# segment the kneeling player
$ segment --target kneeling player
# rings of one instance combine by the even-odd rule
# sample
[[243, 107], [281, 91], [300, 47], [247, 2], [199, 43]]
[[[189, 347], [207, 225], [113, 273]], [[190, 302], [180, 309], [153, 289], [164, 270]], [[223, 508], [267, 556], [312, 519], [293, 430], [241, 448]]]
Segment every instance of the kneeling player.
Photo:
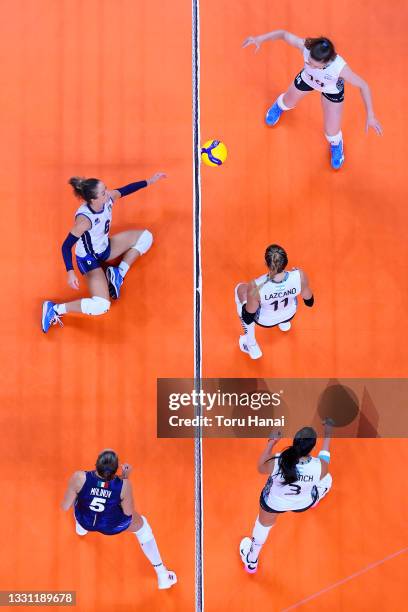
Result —
[[119, 466], [118, 455], [113, 451], [107, 448], [98, 456], [95, 471], [78, 471], [74, 473], [69, 482], [62, 504], [62, 509], [67, 510], [74, 504], [74, 509], [76, 525], [76, 533], [81, 536], [85, 536], [89, 531], [97, 531], [105, 535], [113, 535], [126, 531], [133, 532], [137, 538], [144, 553], [156, 571], [159, 589], [167, 589], [177, 583], [176, 573], [168, 570], [163, 563], [151, 528], [145, 517], [140, 515], [135, 511], [131, 485], [128, 479], [131, 468], [126, 464], [122, 466], [122, 476], [115, 475]]

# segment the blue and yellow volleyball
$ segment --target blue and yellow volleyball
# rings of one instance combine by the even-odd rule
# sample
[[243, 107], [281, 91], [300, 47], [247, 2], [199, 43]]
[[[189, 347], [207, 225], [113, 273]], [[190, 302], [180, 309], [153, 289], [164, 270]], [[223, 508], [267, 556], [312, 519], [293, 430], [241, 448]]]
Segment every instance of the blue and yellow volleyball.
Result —
[[201, 156], [203, 163], [209, 166], [221, 166], [225, 161], [227, 157], [228, 153], [227, 148], [224, 143], [218, 140], [209, 140], [204, 143], [201, 149]]

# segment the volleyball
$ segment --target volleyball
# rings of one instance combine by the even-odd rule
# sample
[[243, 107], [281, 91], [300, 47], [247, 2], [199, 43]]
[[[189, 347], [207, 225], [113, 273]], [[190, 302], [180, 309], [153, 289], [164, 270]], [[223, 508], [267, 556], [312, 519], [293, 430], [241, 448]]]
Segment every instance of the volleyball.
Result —
[[209, 140], [205, 142], [201, 149], [201, 156], [203, 163], [209, 166], [218, 166], [222, 165], [225, 161], [228, 153], [225, 144], [218, 140]]

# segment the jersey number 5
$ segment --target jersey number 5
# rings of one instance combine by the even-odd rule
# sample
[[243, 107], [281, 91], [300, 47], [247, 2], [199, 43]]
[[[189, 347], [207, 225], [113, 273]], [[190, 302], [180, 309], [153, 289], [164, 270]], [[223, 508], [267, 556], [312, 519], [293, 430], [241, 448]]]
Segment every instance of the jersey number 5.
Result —
[[95, 512], [102, 512], [106, 509], [105, 508], [106, 499], [94, 497], [92, 500], [91, 505], [90, 503], [89, 508]]

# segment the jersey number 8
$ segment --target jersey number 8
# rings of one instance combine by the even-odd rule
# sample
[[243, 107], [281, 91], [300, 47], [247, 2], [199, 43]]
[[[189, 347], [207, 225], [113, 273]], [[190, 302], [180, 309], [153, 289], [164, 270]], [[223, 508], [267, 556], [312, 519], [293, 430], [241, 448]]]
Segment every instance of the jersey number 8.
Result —
[[110, 220], [108, 219], [105, 224], [104, 233], [107, 234], [109, 233], [110, 225]]
[[92, 500], [91, 505], [90, 503], [89, 508], [95, 512], [102, 512], [106, 509], [105, 508], [106, 499], [102, 498], [94, 497]]

